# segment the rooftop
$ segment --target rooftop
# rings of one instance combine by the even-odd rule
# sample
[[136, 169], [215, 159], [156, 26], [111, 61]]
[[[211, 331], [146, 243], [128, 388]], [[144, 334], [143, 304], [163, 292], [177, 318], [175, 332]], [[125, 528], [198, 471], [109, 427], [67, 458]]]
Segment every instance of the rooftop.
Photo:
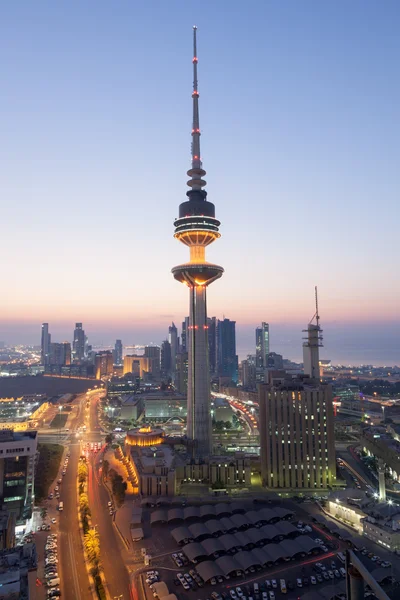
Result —
[[0, 443], [11, 442], [35, 440], [37, 436], [37, 431], [33, 431], [17, 432], [9, 429], [0, 430]]

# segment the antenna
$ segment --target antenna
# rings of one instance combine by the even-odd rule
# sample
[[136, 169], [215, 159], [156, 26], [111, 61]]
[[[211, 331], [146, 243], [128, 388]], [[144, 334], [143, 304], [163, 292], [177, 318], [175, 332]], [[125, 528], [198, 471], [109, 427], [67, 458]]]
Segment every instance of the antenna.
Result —
[[316, 324], [319, 329], [319, 321], [320, 319], [318, 305], [318, 293], [317, 286], [315, 286], [315, 301], [316, 311], [313, 316], [309, 322], [309, 324], [312, 324], [313, 321], [316, 320]]
[[192, 96], [193, 108], [191, 153], [191, 168], [187, 173], [191, 178], [186, 184], [194, 190], [201, 190], [207, 183], [201, 178], [207, 173], [203, 170], [200, 152], [200, 139], [199, 110], [199, 97], [198, 86], [197, 67], [198, 63], [197, 50], [197, 27], [193, 25], [193, 56], [192, 60], [193, 66], [193, 89]]
[[319, 318], [318, 303], [318, 290], [316, 285], [315, 287], [315, 295], [316, 311], [315, 315], [316, 319], [316, 323], [319, 328], [319, 322], [320, 316]]

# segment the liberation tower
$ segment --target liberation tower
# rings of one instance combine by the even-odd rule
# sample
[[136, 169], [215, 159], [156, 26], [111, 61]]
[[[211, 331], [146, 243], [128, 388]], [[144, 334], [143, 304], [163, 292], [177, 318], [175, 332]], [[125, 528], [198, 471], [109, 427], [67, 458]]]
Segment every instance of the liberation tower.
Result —
[[190, 188], [187, 192], [188, 200], [179, 205], [179, 217], [174, 221], [175, 230], [174, 237], [190, 248], [190, 261], [171, 269], [175, 279], [188, 286], [190, 291], [188, 374], [187, 421], [187, 435], [192, 444], [194, 457], [205, 457], [211, 454], [212, 448], [211, 413], [210, 406], [210, 388], [207, 321], [206, 292], [207, 286], [223, 275], [223, 268], [205, 261], [205, 248], [220, 237], [219, 229], [220, 223], [215, 217], [215, 206], [207, 201], [206, 182], [202, 178], [207, 174], [202, 165], [200, 152], [199, 99], [197, 69], [196, 26], [193, 26], [193, 35], [194, 52], [193, 59], [193, 91], [192, 95], [193, 105], [192, 150], [191, 169], [186, 173], [190, 178], [187, 184]]

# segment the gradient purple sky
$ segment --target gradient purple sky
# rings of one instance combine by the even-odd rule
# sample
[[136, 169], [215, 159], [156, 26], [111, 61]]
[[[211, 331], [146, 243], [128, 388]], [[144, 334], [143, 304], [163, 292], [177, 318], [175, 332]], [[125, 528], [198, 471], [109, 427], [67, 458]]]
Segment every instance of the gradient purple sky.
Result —
[[72, 337], [73, 321], [83, 321], [93, 341], [159, 342], [172, 318], [179, 324], [187, 312], [188, 292], [173, 279], [169, 269], [187, 259], [188, 250], [173, 239], [173, 221], [185, 196], [191, 130], [191, 25], [197, 23], [203, 163], [207, 173], [209, 199], [215, 203], [223, 237], [208, 251], [209, 259], [225, 267], [225, 276], [209, 288], [209, 313], [237, 320], [239, 353], [253, 352], [253, 327], [263, 320], [272, 322], [276, 349], [294, 358], [301, 358], [301, 331], [313, 314], [313, 286], [319, 285], [322, 323], [325, 329], [325, 356], [340, 361], [400, 363], [399, 225], [400, 89], [398, 74], [400, 5], [396, 0], [323, 3], [315, 1], [202, 3], [182, 1], [139, 3], [96, 1], [64, 3], [25, 1], [4, 4], [0, 9], [2, 69], [0, 171], [2, 206], [2, 293], [0, 299], [0, 338], [10, 342], [38, 342], [41, 321], [49, 321], [55, 338]]

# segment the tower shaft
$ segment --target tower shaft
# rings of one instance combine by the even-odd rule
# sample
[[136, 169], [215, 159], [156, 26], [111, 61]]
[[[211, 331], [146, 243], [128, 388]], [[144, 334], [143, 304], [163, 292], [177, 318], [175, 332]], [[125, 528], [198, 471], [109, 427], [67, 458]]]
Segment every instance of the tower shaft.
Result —
[[212, 436], [210, 412], [210, 386], [208, 344], [206, 286], [193, 286], [190, 290], [189, 340], [188, 371], [187, 424], [187, 436], [193, 442], [195, 455], [208, 456], [212, 450]]
[[207, 183], [201, 178], [207, 173], [203, 170], [200, 154], [200, 130], [199, 119], [197, 67], [198, 60], [197, 55], [196, 27], [193, 27], [193, 90], [192, 155], [191, 168], [187, 173], [190, 178], [187, 184], [190, 189], [187, 193], [188, 201], [182, 203], [179, 208], [179, 217], [174, 221], [175, 229], [174, 237], [190, 248], [190, 261], [172, 268], [174, 278], [190, 288], [190, 309], [188, 339], [188, 384], [187, 435], [195, 457], [207, 457], [212, 450], [212, 432], [211, 423], [210, 390], [206, 294], [206, 287], [222, 276], [223, 270], [220, 266], [210, 263], [206, 259], [206, 247], [220, 237], [219, 230], [220, 223], [215, 217], [215, 206], [207, 200], [207, 192], [203, 189]]

